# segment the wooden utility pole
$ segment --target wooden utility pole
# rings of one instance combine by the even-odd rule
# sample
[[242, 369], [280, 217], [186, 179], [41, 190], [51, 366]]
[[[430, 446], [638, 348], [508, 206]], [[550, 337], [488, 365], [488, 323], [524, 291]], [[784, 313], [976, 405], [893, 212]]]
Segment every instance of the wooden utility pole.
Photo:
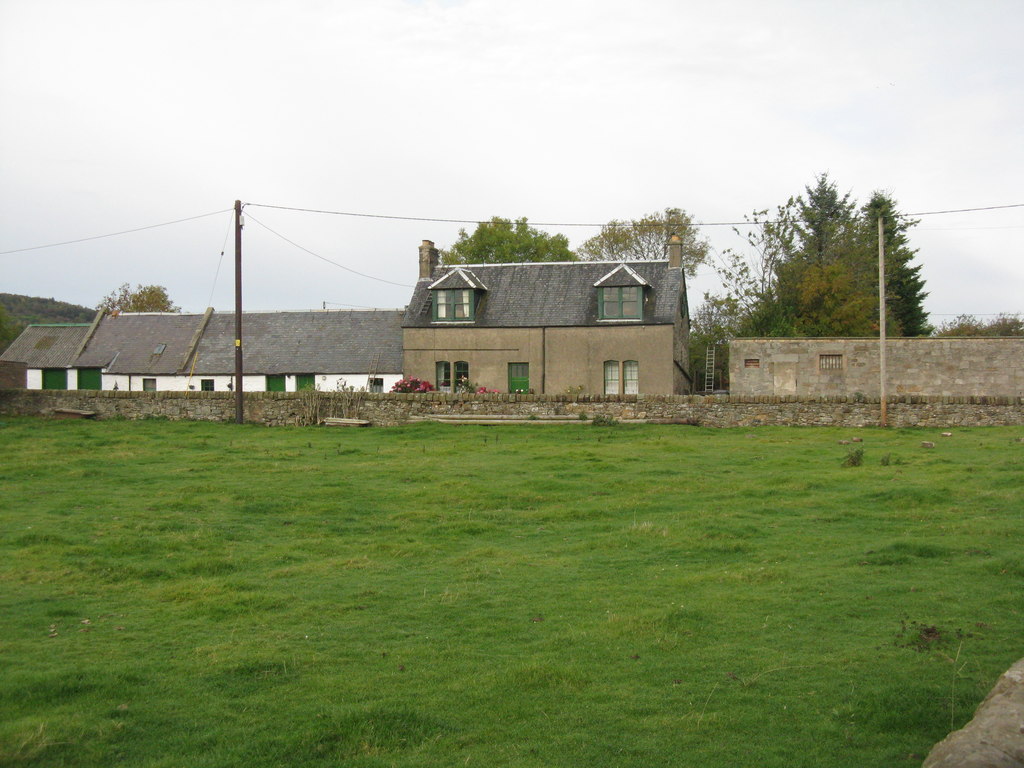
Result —
[[880, 426], [887, 427], [887, 401], [886, 378], [886, 300], [884, 254], [884, 227], [883, 218], [880, 213], [878, 220], [879, 288], [879, 332], [880, 346], [879, 350], [880, 356]]
[[242, 226], [242, 203], [236, 199], [234, 207], [235, 213], [235, 387], [235, 423], [244, 424], [243, 375], [242, 330], [242, 283], [241, 268]]

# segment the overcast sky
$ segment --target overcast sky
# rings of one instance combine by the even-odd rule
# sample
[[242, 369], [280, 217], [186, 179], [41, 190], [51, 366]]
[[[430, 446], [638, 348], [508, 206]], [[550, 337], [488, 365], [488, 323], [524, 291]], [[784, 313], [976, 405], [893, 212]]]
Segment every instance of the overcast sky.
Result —
[[[610, 0], [0, 0], [0, 252], [101, 235], [221, 211], [213, 216], [115, 237], [0, 256], [0, 291], [41, 296], [92, 306], [122, 282], [164, 285], [185, 311], [233, 308], [233, 240], [229, 238], [233, 202], [412, 217], [483, 220], [495, 215], [538, 222], [599, 223], [680, 206], [701, 222], [728, 222], [785, 202], [825, 171], [860, 203], [876, 189], [889, 191], [905, 213], [1024, 204], [1024, 2], [825, 2]], [[245, 304], [250, 309], [401, 307], [408, 301], [421, 239], [446, 247], [457, 237], [460, 224], [313, 214], [249, 206], [244, 234]], [[1024, 312], [1024, 208], [923, 217], [912, 235], [930, 295], [925, 304], [936, 323], [958, 313]], [[728, 226], [704, 229], [717, 252], [745, 244]], [[717, 285], [711, 269], [689, 277], [692, 306]], [[595, 228], [543, 227], [580, 244]], [[360, 276], [318, 259], [307, 251], [377, 279]]]

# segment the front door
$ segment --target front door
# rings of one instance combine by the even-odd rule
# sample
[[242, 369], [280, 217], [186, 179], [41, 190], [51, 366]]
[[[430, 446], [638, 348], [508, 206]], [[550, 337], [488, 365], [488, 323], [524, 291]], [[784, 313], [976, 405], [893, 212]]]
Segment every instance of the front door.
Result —
[[508, 363], [508, 388], [510, 393], [527, 393], [530, 387], [529, 382], [529, 363], [521, 362], [523, 363]]
[[296, 391], [311, 390], [315, 390], [315, 376], [312, 374], [298, 374], [296, 377]]
[[285, 375], [266, 375], [266, 391], [271, 392], [285, 392]]

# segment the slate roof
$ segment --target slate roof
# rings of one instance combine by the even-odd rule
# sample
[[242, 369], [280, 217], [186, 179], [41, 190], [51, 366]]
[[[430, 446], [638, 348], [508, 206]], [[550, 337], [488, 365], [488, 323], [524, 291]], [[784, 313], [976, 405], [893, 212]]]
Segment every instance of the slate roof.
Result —
[[[431, 277], [418, 280], [402, 323], [403, 327], [449, 327], [457, 323], [440, 323], [432, 318], [430, 287], [433, 283], [449, 287], [444, 281], [448, 273], [461, 269], [470, 273], [488, 289], [480, 293], [474, 322], [458, 323], [469, 327], [603, 326], [618, 323], [637, 325], [638, 321], [599, 321], [596, 284], [615, 270], [619, 264], [624, 264], [650, 286], [645, 291], [644, 317], [640, 324], [650, 325], [673, 324], [683, 310], [683, 278], [681, 269], [668, 267], [668, 260], [621, 262], [570, 262], [513, 264], [457, 265], [439, 267]], [[624, 269], [615, 275], [626, 279], [622, 281], [614, 280], [609, 284], [638, 284]]]
[[90, 324], [80, 324], [28, 325], [0, 356], [0, 361], [13, 361], [22, 362], [31, 368], [66, 368], [71, 366], [75, 353], [88, 332]]
[[[245, 374], [348, 373], [367, 373], [375, 353], [381, 353], [376, 367], [377, 373], [402, 373], [402, 310], [342, 310], [244, 313], [242, 330]], [[198, 347], [194, 371], [196, 375], [225, 374], [234, 372], [234, 313], [215, 313], [211, 318]]]
[[[123, 313], [103, 317], [86, 348], [75, 363], [75, 367], [99, 367], [111, 374], [139, 374], [170, 375], [185, 371], [189, 349], [196, 332], [200, 327], [204, 316], [200, 314], [155, 313]], [[163, 345], [163, 352], [156, 352]]]

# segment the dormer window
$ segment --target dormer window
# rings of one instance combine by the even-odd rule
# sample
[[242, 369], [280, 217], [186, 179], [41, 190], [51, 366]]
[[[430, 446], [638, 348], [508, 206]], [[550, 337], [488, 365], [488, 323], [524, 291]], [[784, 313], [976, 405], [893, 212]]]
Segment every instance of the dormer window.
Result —
[[456, 268], [441, 277], [429, 286], [432, 298], [432, 316], [434, 322], [471, 322], [475, 320], [477, 299], [479, 294], [487, 290], [471, 271], [461, 268]]
[[641, 319], [642, 303], [642, 289], [638, 286], [614, 286], [599, 288], [599, 306], [601, 319]]
[[433, 309], [434, 307], [433, 317], [434, 321], [474, 321], [475, 312], [474, 291], [469, 289], [441, 289], [433, 291], [434, 296]]
[[642, 320], [643, 314], [644, 291], [649, 287], [649, 283], [639, 274], [626, 264], [621, 264], [594, 284], [598, 291], [598, 320]]

